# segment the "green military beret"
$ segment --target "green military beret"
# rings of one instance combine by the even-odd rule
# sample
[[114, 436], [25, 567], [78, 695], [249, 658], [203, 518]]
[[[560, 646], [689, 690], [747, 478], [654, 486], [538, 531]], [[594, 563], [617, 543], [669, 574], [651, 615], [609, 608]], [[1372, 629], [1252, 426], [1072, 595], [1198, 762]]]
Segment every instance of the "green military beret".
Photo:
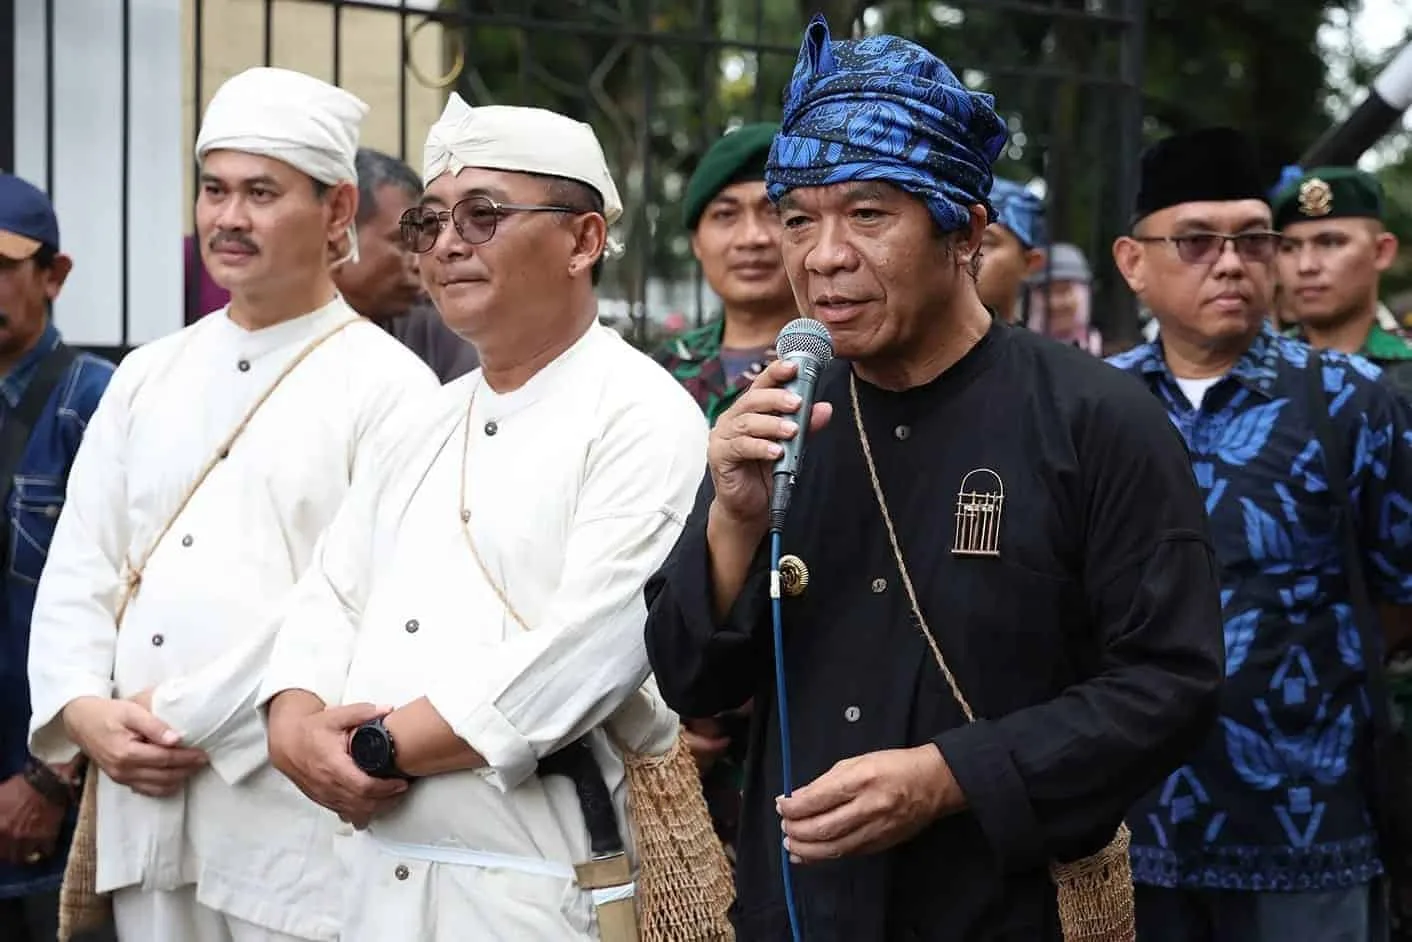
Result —
[[1281, 229], [1294, 222], [1335, 218], [1366, 218], [1381, 219], [1383, 214], [1383, 193], [1379, 181], [1372, 175], [1352, 167], [1323, 167], [1307, 171], [1281, 188], [1272, 202], [1275, 229]]
[[702, 156], [686, 187], [684, 198], [683, 218], [686, 229], [694, 231], [707, 205], [727, 186], [747, 180], [763, 180], [765, 164], [772, 142], [780, 127], [773, 123], [756, 123], [742, 126], [718, 139]]

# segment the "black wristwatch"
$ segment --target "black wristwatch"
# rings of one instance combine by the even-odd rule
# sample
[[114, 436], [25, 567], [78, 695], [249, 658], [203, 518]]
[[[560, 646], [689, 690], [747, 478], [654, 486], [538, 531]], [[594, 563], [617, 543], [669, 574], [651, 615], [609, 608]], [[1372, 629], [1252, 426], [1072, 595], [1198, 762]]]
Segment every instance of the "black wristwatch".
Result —
[[374, 778], [411, 780], [411, 776], [401, 772], [396, 765], [396, 751], [393, 739], [386, 728], [382, 717], [363, 724], [355, 729], [349, 740], [349, 753], [355, 765], [366, 774]]
[[59, 807], [67, 807], [78, 800], [81, 779], [77, 782], [69, 782], [60, 777], [53, 769], [31, 757], [27, 761], [22, 774], [25, 781], [46, 800]]

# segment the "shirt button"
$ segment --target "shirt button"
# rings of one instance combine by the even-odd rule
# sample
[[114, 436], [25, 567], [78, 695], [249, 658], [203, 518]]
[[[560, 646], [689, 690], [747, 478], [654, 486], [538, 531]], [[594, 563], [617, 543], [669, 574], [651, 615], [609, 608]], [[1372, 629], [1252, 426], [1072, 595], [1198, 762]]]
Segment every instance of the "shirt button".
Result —
[[410, 875], [410, 871], [406, 865], [398, 864], [394, 871], [395, 878], [400, 881], [404, 881], [408, 879]]
[[848, 706], [844, 712], [844, 716], [847, 722], [854, 723], [860, 719], [861, 711], [858, 706]]
[[164, 643], [164, 637], [161, 633], [152, 635], [151, 642], [152, 646], [157, 647], [161, 647]]
[[193, 537], [189, 534], [183, 536], [181, 540], [181, 545], [184, 547], [190, 547], [193, 545], [194, 541]]
[[494, 421], [488, 421], [484, 427], [484, 433], [488, 436], [494, 436], [498, 430], [498, 424]]
[[887, 587], [887, 583], [885, 579], [877, 578], [871, 582], [871, 589], [873, 593], [881, 593], [885, 591]]
[[420, 625], [418, 619], [410, 619], [405, 624], [405, 629], [407, 633], [416, 633], [419, 629]]
[[248, 360], [242, 359], [238, 361], [237, 366], [238, 370], [242, 372], [248, 372], [250, 368], [250, 364]]
[[900, 441], [906, 440], [910, 435], [910, 428], [906, 425], [899, 425], [894, 430], [895, 437]]
[[60, 514], [60, 508], [56, 505], [51, 504], [46, 506], [44, 510], [44, 516], [51, 518], [57, 518]]

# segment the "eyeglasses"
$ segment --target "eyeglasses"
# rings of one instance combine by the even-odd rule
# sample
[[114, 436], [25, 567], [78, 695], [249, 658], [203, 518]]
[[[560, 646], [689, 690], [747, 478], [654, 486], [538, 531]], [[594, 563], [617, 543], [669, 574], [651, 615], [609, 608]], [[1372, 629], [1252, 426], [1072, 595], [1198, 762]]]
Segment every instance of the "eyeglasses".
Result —
[[400, 219], [400, 237], [404, 246], [417, 254], [425, 254], [431, 251], [449, 220], [462, 239], [469, 244], [484, 244], [493, 237], [500, 219], [515, 212], [543, 212], [580, 213], [584, 211], [570, 207], [557, 205], [525, 205], [500, 203], [483, 196], [473, 196], [459, 201], [449, 210], [436, 211], [428, 207], [414, 207], [404, 212]]
[[1232, 243], [1241, 260], [1252, 262], [1270, 262], [1281, 244], [1281, 234], [1271, 231], [1249, 231], [1233, 235], [1205, 232], [1197, 232], [1174, 236], [1134, 237], [1135, 241], [1146, 243], [1169, 242], [1176, 246], [1178, 257], [1186, 264], [1210, 264], [1218, 260], [1224, 251], [1226, 242]]

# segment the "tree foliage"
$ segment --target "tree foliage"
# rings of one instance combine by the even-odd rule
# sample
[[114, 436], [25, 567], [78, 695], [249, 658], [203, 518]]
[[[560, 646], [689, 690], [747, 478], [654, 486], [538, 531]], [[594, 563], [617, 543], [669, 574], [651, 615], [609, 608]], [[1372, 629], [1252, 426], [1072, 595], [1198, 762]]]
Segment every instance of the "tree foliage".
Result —
[[[967, 83], [992, 93], [1012, 130], [1012, 141], [996, 170], [1014, 179], [1046, 182], [1052, 236], [1087, 249], [1113, 305], [1122, 293], [1108, 258], [1108, 245], [1124, 224], [1140, 146], [1163, 134], [1209, 124], [1233, 124], [1253, 135], [1270, 183], [1328, 126], [1329, 85], [1316, 37], [1330, 11], [1354, 9], [1360, 0], [1052, 0], [1048, 4], [1015, 0], [873, 0], [443, 0], [443, 12], [462, 19], [469, 66], [457, 86], [470, 102], [543, 105], [591, 122], [599, 134], [629, 211], [619, 229], [631, 248], [627, 259], [609, 268], [606, 293], [639, 302], [649, 281], [680, 282], [695, 272], [678, 212], [681, 189], [703, 150], [717, 135], [744, 121], [776, 118], [805, 22], [817, 11], [826, 13], [836, 36], [885, 30], [913, 38], [940, 54]], [[1138, 4], [1146, 8], [1140, 34], [1121, 21]], [[1143, 76], [1140, 92], [1124, 84], [1136, 68]], [[1412, 168], [1389, 184], [1412, 189]], [[1141, 133], [1124, 117], [1142, 107]]]

